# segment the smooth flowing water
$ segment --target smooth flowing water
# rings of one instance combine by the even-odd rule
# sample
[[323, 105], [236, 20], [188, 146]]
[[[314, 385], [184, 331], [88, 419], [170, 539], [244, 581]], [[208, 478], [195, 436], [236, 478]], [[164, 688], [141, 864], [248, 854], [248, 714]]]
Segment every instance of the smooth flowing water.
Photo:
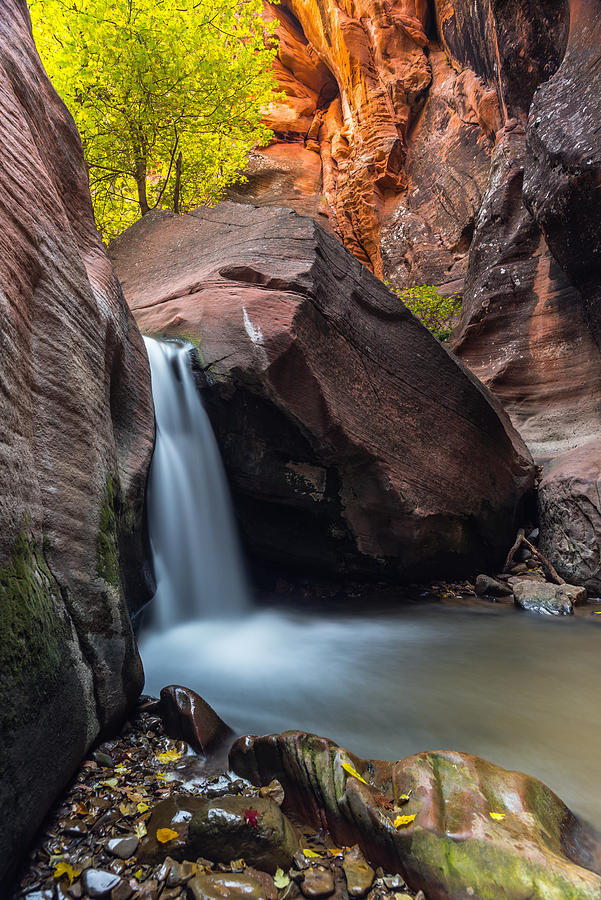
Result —
[[[551, 620], [493, 606], [490, 613], [432, 605], [403, 607], [394, 613], [357, 615], [295, 614], [279, 609], [258, 611], [245, 606], [237, 550], [230, 551], [217, 504], [229, 505], [212, 436], [207, 437], [208, 420], [197, 426], [197, 393], [191, 398], [186, 355], [177, 345], [159, 346], [149, 342], [159, 429], [149, 492], [153, 549], [159, 572], [158, 607], [169, 604], [161, 619], [141, 636], [140, 648], [147, 677], [146, 691], [155, 695], [169, 682], [192, 686], [239, 732], [265, 733], [294, 727], [326, 735], [364, 756], [393, 760], [425, 749], [453, 749], [478, 754], [499, 764], [527, 772], [545, 781], [577, 812], [601, 827], [601, 681], [600, 664], [601, 622], [596, 618]], [[184, 396], [194, 412], [183, 415], [185, 429], [176, 408]], [[199, 457], [207, 451], [212, 461], [208, 471]], [[198, 426], [207, 449], [200, 450]], [[226, 579], [236, 571], [231, 592]], [[172, 378], [178, 385], [162, 384]]]
[[207, 610], [225, 616], [241, 613], [249, 604], [248, 591], [228, 488], [217, 444], [206, 412], [202, 404], [190, 364], [188, 347], [179, 342], [166, 342], [144, 337], [150, 363], [157, 434], [149, 481], [147, 497], [149, 534], [157, 581], [157, 590], [152, 607], [153, 625], [160, 630], [195, 617]]

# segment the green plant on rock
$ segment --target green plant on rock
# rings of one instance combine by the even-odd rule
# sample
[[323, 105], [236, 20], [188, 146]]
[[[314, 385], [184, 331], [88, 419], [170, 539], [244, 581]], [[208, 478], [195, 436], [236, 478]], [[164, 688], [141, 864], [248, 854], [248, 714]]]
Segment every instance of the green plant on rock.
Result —
[[196, 206], [217, 202], [228, 185], [239, 178], [251, 148], [265, 144], [273, 134], [263, 123], [263, 110], [274, 98], [273, 58], [276, 52], [275, 24], [263, 21], [261, 0], [29, 0], [37, 46], [52, 82], [71, 112], [81, 134], [97, 225], [107, 241], [154, 208], [168, 208], [182, 213]]
[[393, 291], [416, 318], [441, 341], [447, 341], [451, 334], [453, 326], [461, 311], [461, 295], [456, 292], [451, 294], [443, 292], [440, 288], [430, 285], [421, 285], [401, 290], [386, 282], [387, 286]]

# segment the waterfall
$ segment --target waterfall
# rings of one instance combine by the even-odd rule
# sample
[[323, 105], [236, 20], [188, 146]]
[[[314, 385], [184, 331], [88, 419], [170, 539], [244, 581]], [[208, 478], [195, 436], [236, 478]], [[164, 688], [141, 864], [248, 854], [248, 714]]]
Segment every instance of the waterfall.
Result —
[[248, 590], [228, 487], [217, 443], [198, 391], [190, 364], [188, 347], [177, 341], [160, 341], [144, 337], [150, 363], [156, 422], [156, 443], [150, 471], [147, 498], [149, 535], [157, 582], [152, 621], [153, 627], [161, 630], [191, 619], [228, 617], [241, 612], [248, 606]]

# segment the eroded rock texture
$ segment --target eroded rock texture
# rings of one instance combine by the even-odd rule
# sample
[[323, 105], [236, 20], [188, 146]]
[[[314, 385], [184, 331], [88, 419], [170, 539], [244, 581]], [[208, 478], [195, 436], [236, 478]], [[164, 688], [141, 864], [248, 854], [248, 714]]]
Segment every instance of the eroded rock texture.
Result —
[[26, 0], [3, 0], [0, 22], [0, 312], [0, 876], [17, 861], [53, 801], [100, 730], [118, 721], [141, 688], [142, 673], [125, 604], [123, 582], [134, 606], [147, 594], [141, 569], [143, 493], [153, 438], [153, 419], [147, 363], [143, 345], [95, 229], [79, 137], [72, 120], [46, 78], [32, 41]]
[[209, 412], [217, 432], [247, 545], [261, 558], [334, 573], [370, 575], [389, 574], [418, 580], [500, 561], [511, 539], [520, 500], [532, 482], [532, 466], [525, 448], [496, 401], [405, 309], [386, 287], [314, 221], [290, 211], [224, 203], [211, 210], [198, 210], [181, 219], [165, 213], [143, 219], [111, 245], [111, 255], [127, 298], [144, 333], [190, 338], [198, 345], [208, 384]]
[[[538, 461], [544, 462], [598, 440], [601, 426], [600, 340], [599, 131], [601, 120], [599, 75], [600, 11], [597, 0], [433, 0], [397, 0], [393, 3], [287, 0], [274, 11], [280, 21], [281, 48], [276, 70], [287, 98], [267, 113], [276, 135], [271, 147], [254, 158], [250, 181], [235, 197], [266, 205], [287, 204], [324, 222], [358, 258], [397, 287], [428, 283], [463, 292], [464, 313], [453, 349], [500, 398]], [[592, 559], [601, 557], [597, 531], [586, 545], [569, 525], [565, 541], [577, 548], [563, 574], [590, 583]], [[543, 538], [556, 566], [562, 571], [562, 555], [555, 539], [546, 538], [566, 516], [553, 506], [547, 486], [541, 498]], [[596, 478], [587, 486], [588, 497], [597, 492]], [[556, 525], [547, 529], [551, 509]]]
[[[360, 759], [327, 739], [292, 730], [279, 735], [240, 738], [229, 753], [232, 770], [259, 786], [277, 777], [285, 791], [284, 809], [318, 829], [326, 826], [339, 845], [358, 843], [369, 860], [401, 875], [414, 890], [422, 889], [431, 900], [531, 898], [535, 900], [595, 900], [601, 891], [601, 842], [598, 835], [576, 818], [560, 799], [539, 781], [521, 773], [508, 771], [477, 757], [449, 751], [424, 752], [395, 763]], [[394, 827], [397, 816], [407, 817]]]

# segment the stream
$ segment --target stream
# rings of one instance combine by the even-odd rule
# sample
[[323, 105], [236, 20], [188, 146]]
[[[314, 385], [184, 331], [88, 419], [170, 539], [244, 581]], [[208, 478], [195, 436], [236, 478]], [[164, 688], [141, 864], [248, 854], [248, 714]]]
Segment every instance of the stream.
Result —
[[[361, 756], [394, 760], [422, 750], [451, 749], [480, 755], [498, 764], [526, 772], [545, 781], [576, 813], [601, 826], [601, 725], [598, 711], [601, 694], [599, 650], [601, 624], [595, 617], [550, 619], [491, 605], [491, 613], [433, 604], [400, 606], [396, 611], [346, 615], [253, 608], [248, 592], [219, 456], [211, 451], [209, 468], [199, 469], [197, 428], [206, 436], [207, 421], [187, 358], [186, 348], [175, 343], [161, 344], [148, 339], [158, 431], [149, 491], [150, 537], [159, 576], [154, 618], [140, 636], [139, 646], [146, 673], [146, 692], [156, 696], [166, 683], [179, 683], [195, 689], [239, 733], [264, 733], [296, 728], [328, 736]], [[198, 531], [193, 516], [216, 507], [228, 515], [209, 518], [205, 531]], [[174, 496], [164, 483], [178, 471], [184, 494]], [[170, 441], [171, 454], [162, 453], [164, 441]], [[176, 461], [178, 446], [189, 449]]]

